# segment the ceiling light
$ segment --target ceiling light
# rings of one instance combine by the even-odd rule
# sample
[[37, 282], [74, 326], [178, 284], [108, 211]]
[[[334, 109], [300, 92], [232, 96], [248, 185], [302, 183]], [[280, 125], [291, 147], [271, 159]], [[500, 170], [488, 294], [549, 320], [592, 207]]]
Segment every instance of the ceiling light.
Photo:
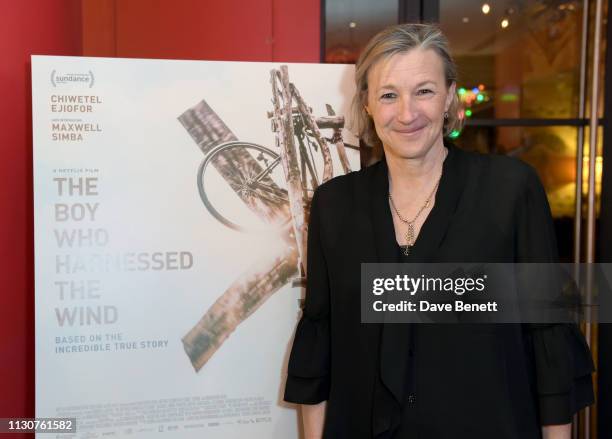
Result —
[[488, 14], [490, 11], [490, 5], [488, 3], [484, 3], [482, 6], [482, 11], [484, 14]]
[[501, 22], [501, 27], [505, 29], [506, 28], [509, 26], [509, 20], [506, 18], [504, 18]]

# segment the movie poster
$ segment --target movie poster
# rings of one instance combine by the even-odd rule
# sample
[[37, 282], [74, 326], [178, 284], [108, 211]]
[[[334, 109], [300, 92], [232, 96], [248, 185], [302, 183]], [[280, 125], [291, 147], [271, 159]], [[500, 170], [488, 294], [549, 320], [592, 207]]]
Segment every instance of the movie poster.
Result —
[[97, 438], [108, 436], [132, 438], [298, 438], [296, 408], [282, 402], [286, 365], [307, 271], [305, 264], [308, 211], [314, 188], [333, 177], [359, 169], [358, 142], [346, 127], [353, 86], [352, 66], [334, 65], [152, 60], [33, 56], [32, 60], [35, 222], [36, 417], [77, 418], [77, 432], [54, 437]]

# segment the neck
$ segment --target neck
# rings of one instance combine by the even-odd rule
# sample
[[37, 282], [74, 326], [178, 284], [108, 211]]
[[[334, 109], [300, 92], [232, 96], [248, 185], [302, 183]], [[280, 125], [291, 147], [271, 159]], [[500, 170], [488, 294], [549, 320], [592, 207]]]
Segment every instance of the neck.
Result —
[[429, 150], [426, 154], [421, 157], [409, 158], [404, 158], [391, 155], [386, 156], [389, 175], [389, 190], [394, 194], [398, 192], [403, 193], [409, 188], [418, 190], [426, 186], [430, 186], [431, 180], [438, 178], [441, 171], [442, 163], [446, 155], [446, 150], [441, 140]]

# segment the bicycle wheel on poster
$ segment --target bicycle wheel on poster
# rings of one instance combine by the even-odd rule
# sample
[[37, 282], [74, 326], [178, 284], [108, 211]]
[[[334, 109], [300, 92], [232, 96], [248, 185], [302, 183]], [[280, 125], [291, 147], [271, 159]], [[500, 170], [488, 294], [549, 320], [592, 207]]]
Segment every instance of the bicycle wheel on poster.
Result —
[[209, 152], [199, 166], [197, 177], [197, 185], [200, 197], [207, 210], [219, 222], [232, 229], [243, 232], [266, 232], [276, 230], [288, 222], [288, 197], [280, 156], [273, 150], [251, 142], [232, 141], [218, 145]]

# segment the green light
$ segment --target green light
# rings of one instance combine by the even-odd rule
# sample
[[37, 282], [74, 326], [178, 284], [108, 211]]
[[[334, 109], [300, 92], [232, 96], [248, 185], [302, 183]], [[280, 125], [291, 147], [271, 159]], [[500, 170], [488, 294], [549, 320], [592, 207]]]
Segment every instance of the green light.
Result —
[[459, 87], [458, 94], [460, 95], [464, 95], [466, 93], [466, 89], [462, 87], [460, 89]]
[[482, 94], [478, 94], [477, 96], [477, 100], [478, 102], [482, 102], [484, 100], [484, 96]]
[[465, 115], [468, 117], [471, 117], [472, 115], [472, 110], [468, 109], [465, 111]]
[[449, 134], [449, 138], [454, 139], [460, 136], [460, 131], [458, 130], [454, 130]]

